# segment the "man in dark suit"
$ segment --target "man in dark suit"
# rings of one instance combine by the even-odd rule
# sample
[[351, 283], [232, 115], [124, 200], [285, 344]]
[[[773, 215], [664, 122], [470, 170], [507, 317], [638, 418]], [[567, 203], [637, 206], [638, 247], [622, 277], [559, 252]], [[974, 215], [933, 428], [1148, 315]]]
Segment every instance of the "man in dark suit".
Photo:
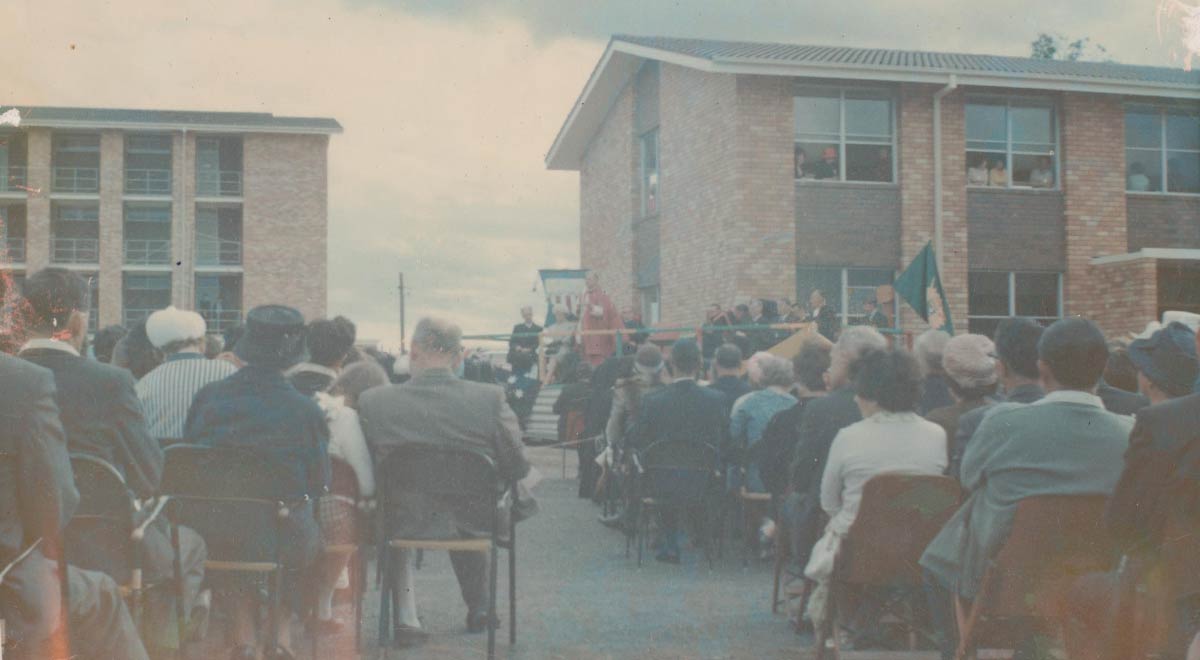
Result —
[[[701, 351], [693, 339], [680, 339], [673, 344], [669, 361], [675, 378], [672, 383], [658, 390], [644, 395], [638, 417], [630, 434], [628, 445], [641, 450], [656, 442], [680, 442], [703, 443], [718, 449], [724, 444], [729, 425], [725, 407], [726, 397], [719, 391], [699, 386], [696, 381], [702, 369]], [[659, 506], [659, 515], [663, 539], [656, 559], [677, 564], [680, 556], [678, 522], [678, 511], [666, 506]]]
[[[26, 553], [8, 572], [0, 589], [0, 619], [5, 621], [6, 649], [23, 657], [65, 657], [67, 653], [54, 631], [61, 629], [61, 599], [56, 567], [43, 555], [44, 543], [57, 538], [79, 502], [67, 453], [67, 446], [55, 399], [54, 377], [47, 369], [4, 355], [0, 357], [0, 424], [0, 451], [8, 458], [0, 463], [0, 558], [0, 566], [8, 565]], [[114, 581], [103, 574], [69, 567], [68, 572], [71, 600], [68, 607], [72, 649], [83, 657], [144, 659], [148, 657]]]
[[[380, 465], [398, 445], [421, 444], [479, 452], [495, 460], [500, 477], [506, 481], [524, 478], [531, 467], [525, 457], [516, 416], [506, 402], [503, 387], [472, 382], [456, 378], [454, 372], [462, 359], [461, 330], [455, 325], [442, 319], [423, 318], [415, 328], [410, 355], [413, 378], [403, 385], [370, 389], [359, 397], [359, 412], [366, 438]], [[433, 539], [475, 538], [491, 529], [491, 510], [473, 505], [412, 497], [388, 513], [390, 533]], [[488, 558], [481, 552], [451, 552], [450, 557], [468, 611], [466, 625], [469, 632], [484, 632], [490, 619], [495, 626], [495, 616], [489, 612]], [[416, 604], [412, 589], [412, 552], [400, 552], [396, 591], [400, 595], [401, 643], [418, 642], [425, 637], [416, 614]]]
[[819, 333], [831, 342], [836, 340], [840, 326], [840, 319], [838, 313], [828, 305], [821, 290], [815, 289], [810, 293], [809, 304], [809, 314], [804, 322], [815, 322]]
[[740, 349], [735, 344], [724, 344], [716, 350], [712, 366], [713, 376], [712, 382], [707, 386], [711, 389], [721, 392], [726, 398], [725, 414], [727, 418], [736, 400], [751, 391], [751, 387], [742, 375], [744, 357]]
[[[522, 322], [513, 326], [510, 339], [507, 360], [513, 367], [514, 372], [521, 371], [516, 364], [530, 365], [537, 361], [525, 358], [533, 358], [539, 346], [539, 339], [538, 335], [544, 329], [533, 321], [533, 311], [531, 306], [521, 307]], [[528, 369], [527, 365], [524, 370]]]
[[[31, 275], [23, 286], [29, 314], [28, 333], [31, 337], [20, 350], [19, 356], [53, 372], [56, 385], [55, 397], [69, 452], [95, 456], [112, 464], [124, 477], [127, 485], [137, 498], [144, 501], [157, 494], [163, 468], [164, 456], [157, 440], [148, 433], [131, 374], [125, 370], [80, 356], [87, 333], [89, 290], [86, 282], [78, 275], [64, 269], [48, 268]], [[155, 584], [173, 577], [173, 553], [165, 518], [148, 527], [145, 541], [146, 581]], [[206, 549], [203, 540], [191, 529], [180, 527], [180, 535], [185, 583], [185, 607], [190, 608], [200, 593]], [[166, 617], [153, 620], [152, 627], [163, 631], [172, 622]], [[155, 598], [166, 597], [166, 590], [154, 590]], [[71, 548], [80, 556], [85, 555], [88, 548]], [[152, 607], [154, 611], [172, 612], [168, 602], [166, 608]]]

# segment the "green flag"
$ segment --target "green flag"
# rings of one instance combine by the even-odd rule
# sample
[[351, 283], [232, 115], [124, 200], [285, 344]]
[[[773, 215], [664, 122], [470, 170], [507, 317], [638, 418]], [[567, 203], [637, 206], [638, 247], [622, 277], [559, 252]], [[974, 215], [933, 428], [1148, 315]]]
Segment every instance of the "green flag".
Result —
[[912, 307], [930, 326], [953, 334], [953, 328], [944, 291], [937, 268], [936, 256], [931, 244], [927, 243], [909, 266], [896, 280], [894, 286], [896, 293]]

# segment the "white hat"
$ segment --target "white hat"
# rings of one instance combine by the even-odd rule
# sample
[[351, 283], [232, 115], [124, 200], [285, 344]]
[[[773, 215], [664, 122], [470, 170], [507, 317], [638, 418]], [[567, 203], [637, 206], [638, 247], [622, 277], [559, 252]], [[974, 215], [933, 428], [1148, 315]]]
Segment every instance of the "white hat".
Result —
[[197, 340], [201, 339], [205, 336], [207, 328], [203, 317], [196, 312], [176, 309], [173, 305], [165, 309], [154, 312], [148, 318], [146, 322], [146, 334], [151, 344], [160, 349], [174, 342]]
[[977, 334], [965, 334], [952, 337], [945, 345], [942, 358], [943, 368], [947, 376], [961, 387], [968, 389], [990, 386], [997, 381], [994, 353], [996, 347], [990, 338]]
[[397, 376], [402, 376], [411, 375], [411, 366], [409, 354], [402, 354], [395, 357], [392, 368], [393, 374]]
[[1173, 322], [1179, 322], [1190, 328], [1194, 332], [1200, 330], [1200, 314], [1183, 311], [1167, 311], [1163, 313], [1162, 326], [1166, 326]]

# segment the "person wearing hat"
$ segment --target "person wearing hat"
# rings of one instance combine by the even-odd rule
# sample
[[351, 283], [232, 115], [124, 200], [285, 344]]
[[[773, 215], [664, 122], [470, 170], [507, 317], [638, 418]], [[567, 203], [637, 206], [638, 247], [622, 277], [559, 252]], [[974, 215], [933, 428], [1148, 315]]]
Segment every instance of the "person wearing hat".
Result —
[[[1131, 561], [1126, 562], [1137, 578], [1154, 574], [1165, 528], [1165, 522], [1173, 513], [1200, 520], [1200, 415], [1200, 393], [1188, 393], [1200, 369], [1196, 360], [1200, 341], [1187, 325], [1174, 320], [1148, 337], [1133, 341], [1128, 354], [1138, 369], [1141, 388], [1153, 404], [1137, 412], [1121, 475], [1109, 503], [1106, 515], [1110, 535]], [[1100, 657], [1103, 650], [1110, 657], [1134, 657], [1129, 648], [1109, 648], [1110, 642], [1124, 645], [1127, 635], [1111, 636], [1111, 605], [1117, 597], [1118, 579], [1114, 572], [1081, 577], [1072, 593], [1070, 624], [1066, 628], [1069, 657]], [[1176, 610], [1165, 618], [1169, 627], [1167, 657], [1183, 657], [1188, 642], [1200, 629], [1200, 600], [1193, 595], [1170, 604]], [[1153, 593], [1161, 588], [1161, 581], [1150, 580], [1138, 590]]]
[[198, 313], [169, 306], [150, 315], [146, 322], [146, 333], [150, 342], [163, 356], [164, 361], [141, 379], [135, 387], [151, 435], [160, 440], [177, 440], [183, 437], [184, 425], [195, 395], [207, 384], [223, 379], [236, 372], [237, 368], [228, 362], [209, 360], [204, 356], [206, 323]]
[[[316, 401], [294, 389], [283, 373], [304, 358], [304, 317], [294, 308], [278, 305], [263, 305], [248, 311], [243, 335], [232, 350], [246, 366], [227, 378], [210, 384], [199, 391], [189, 412], [184, 435], [188, 442], [216, 448], [233, 448], [253, 451], [280, 465], [291, 477], [287, 485], [297, 501], [307, 494], [309, 499], [303, 506], [293, 507], [287, 519], [281, 559], [284, 565], [281, 617], [276, 623], [277, 637], [266, 658], [290, 658], [290, 613], [303, 611], [305, 588], [301, 581], [315, 576], [312, 568], [320, 550], [320, 537], [311, 502], [323, 494], [331, 476], [328, 452], [329, 431], [324, 415]], [[254, 595], [248, 591], [235, 596], [231, 616], [234, 659], [254, 658]]]
[[965, 413], [988, 404], [997, 389], [997, 374], [994, 355], [995, 347], [991, 339], [979, 334], [967, 334], [953, 337], [945, 346], [942, 356], [943, 367], [953, 404], [932, 410], [925, 416], [928, 420], [937, 423], [945, 430], [948, 441], [948, 455], [953, 453], [949, 441], [955, 438], [959, 420]]
[[1196, 343], [1196, 333], [1181, 322], [1174, 321], [1147, 338], [1134, 340], [1128, 347], [1128, 356], [1137, 369], [1139, 391], [1149, 399], [1151, 405], [1159, 404], [1171, 399], [1189, 395], [1200, 371], [1197, 360]]

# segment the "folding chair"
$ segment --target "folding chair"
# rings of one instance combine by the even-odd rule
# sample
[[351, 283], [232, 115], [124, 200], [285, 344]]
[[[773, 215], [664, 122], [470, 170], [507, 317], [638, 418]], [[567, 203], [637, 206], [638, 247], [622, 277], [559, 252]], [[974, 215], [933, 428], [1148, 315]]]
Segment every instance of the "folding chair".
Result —
[[[297, 494], [290, 487], [293, 477], [277, 464], [250, 450], [229, 448], [212, 448], [178, 443], [165, 449], [166, 460], [161, 489], [169, 499], [167, 513], [173, 523], [171, 536], [177, 584], [182, 585], [182, 571], [177, 524], [184, 524], [197, 532], [206, 541], [208, 556], [205, 566], [206, 574], [227, 573], [266, 575], [268, 580], [269, 610], [267, 644], [275, 643], [283, 565], [279, 557], [285, 523], [294, 509], [310, 505], [308, 494]], [[176, 613], [180, 637], [184, 637], [186, 624], [181, 591], [176, 593]]]
[[[698, 504], [711, 504], [718, 494], [721, 475], [717, 450], [706, 443], [681, 441], [660, 441], [633, 455], [635, 477], [634, 488], [636, 506], [632, 523], [634, 530], [638, 565], [641, 567], [645, 538], [649, 531], [649, 510], [666, 506], [681, 507]], [[704, 551], [711, 567], [711, 516], [705, 515], [702, 527]], [[627, 536], [627, 553], [630, 540]]]
[[[341, 545], [337, 544], [327, 545], [323, 548], [326, 554], [352, 554], [353, 560], [348, 564], [351, 569], [351, 587], [355, 621], [354, 626], [356, 651], [361, 651], [362, 603], [366, 588], [366, 560], [363, 550], [367, 543], [366, 533], [370, 527], [367, 520], [375, 505], [374, 498], [368, 499], [362, 497], [357, 477], [352, 467], [343, 459], [331, 456], [331, 485], [330, 492], [323, 496], [349, 508], [353, 523], [353, 542]], [[317, 646], [319, 636], [314, 630], [312, 638], [312, 654], [314, 658], [319, 657]]]
[[956, 660], [974, 656], [977, 644], [977, 631], [982, 619], [1025, 619], [1061, 621], [1065, 596], [1077, 578], [1084, 574], [1109, 570], [1113, 565], [1114, 555], [1104, 522], [1107, 495], [1057, 495], [1028, 497], [1019, 502], [1008, 539], [985, 571], [976, 598], [969, 604], [960, 597], [954, 598], [959, 637]]
[[[880, 474], [869, 479], [864, 487], [858, 515], [842, 542], [835, 560], [829, 595], [831, 614], [817, 631], [816, 646], [818, 658], [823, 658], [827, 639], [833, 638], [835, 658], [840, 651], [835, 632], [841, 621], [840, 601], [844, 599], [844, 591], [848, 586], [894, 589], [919, 589], [922, 584], [922, 572], [918, 562], [925, 549], [960, 505], [961, 489], [956, 479], [937, 475]], [[910, 651], [916, 649], [916, 635], [911, 608], [905, 608], [900, 617], [907, 627]]]
[[[166, 498], [158, 498], [150, 508], [143, 509], [119, 472], [111, 463], [92, 455], [70, 454], [70, 460], [79, 496], [78, 508], [64, 531], [65, 546], [69, 563], [84, 569], [103, 572], [113, 578], [128, 601], [136, 625], [141, 629], [144, 590], [161, 586], [144, 584], [143, 570], [145, 559], [144, 543], [146, 531], [160, 516], [166, 503]], [[183, 587], [175, 585], [177, 591]]]
[[[515, 503], [517, 495], [517, 482], [503, 483], [493, 459], [480, 452], [413, 443], [394, 447], [377, 471], [379, 495], [380, 534], [379, 571], [383, 576], [380, 607], [379, 644], [384, 647], [400, 626], [392, 553], [396, 550], [438, 550], [488, 553], [490, 588], [489, 616], [493, 619], [487, 623], [487, 658], [495, 658], [495, 626], [497, 591], [497, 548], [507, 549], [509, 562], [509, 644], [516, 644], [516, 550], [515, 519], [510, 512], [506, 529], [502, 528], [501, 498], [507, 490]], [[392, 534], [392, 528], [406, 521], [398, 519], [397, 503], [412, 499], [429, 501], [456, 510], [473, 510], [481, 513], [490, 512], [491, 530], [486, 537], [445, 539], [407, 538]]]

